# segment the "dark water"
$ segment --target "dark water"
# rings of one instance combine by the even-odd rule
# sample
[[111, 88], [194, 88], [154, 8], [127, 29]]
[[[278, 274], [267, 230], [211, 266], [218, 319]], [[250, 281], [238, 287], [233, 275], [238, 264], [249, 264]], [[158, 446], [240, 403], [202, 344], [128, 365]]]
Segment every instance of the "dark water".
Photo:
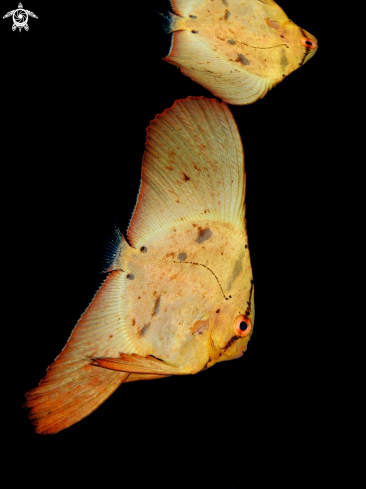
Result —
[[[318, 54], [254, 105], [231, 108], [243, 140], [247, 178], [247, 225], [255, 285], [256, 317], [255, 332], [242, 359], [224, 363], [195, 376], [132, 384], [121, 388], [90, 417], [51, 438], [34, 436], [25, 412], [19, 409], [25, 392], [36, 385], [59, 352], [102, 279], [98, 273], [98, 258], [104, 237], [115, 218], [125, 234], [138, 193], [146, 127], [156, 114], [171, 106], [175, 100], [192, 95], [213, 96], [162, 59], [169, 48], [169, 37], [157, 36], [154, 19], [141, 2], [125, 6], [126, 2], [46, 5], [34, 1], [24, 5], [40, 17], [29, 21], [29, 32], [11, 32], [11, 19], [1, 20], [3, 48], [3, 116], [6, 126], [2, 143], [2, 217], [5, 271], [2, 282], [6, 284], [5, 307], [11, 307], [11, 314], [3, 324], [3, 368], [6, 415], [3, 420], [9, 434], [9, 458], [20, 460], [25, 473], [16, 476], [33, 478], [45, 468], [66, 481], [72, 466], [77, 479], [86, 483], [105, 474], [104, 484], [118, 484], [122, 487], [141, 487], [145, 484], [179, 487], [180, 476], [191, 479], [190, 487], [253, 487], [248, 481], [266, 484], [280, 480], [295, 488], [313, 476], [317, 468], [324, 467], [322, 453], [329, 441], [327, 401], [330, 376], [320, 338], [328, 326], [318, 313], [328, 306], [324, 294], [328, 278], [324, 273], [332, 204], [325, 194], [332, 182], [329, 170], [329, 136], [325, 130], [333, 119], [331, 102], [326, 97], [328, 81], [324, 19], [318, 14], [316, 2], [280, 2], [290, 18], [320, 39]], [[168, 10], [168, 1], [152, 1], [144, 3]], [[2, 2], [2, 15], [15, 7], [16, 2]], [[197, 471], [206, 483], [194, 478]]]

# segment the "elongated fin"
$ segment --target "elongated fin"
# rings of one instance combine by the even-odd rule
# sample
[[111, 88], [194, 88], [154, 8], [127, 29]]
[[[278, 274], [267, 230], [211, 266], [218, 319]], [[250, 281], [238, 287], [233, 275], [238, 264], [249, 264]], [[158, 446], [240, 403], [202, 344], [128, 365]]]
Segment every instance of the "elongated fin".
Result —
[[147, 130], [146, 150], [143, 157], [142, 180], [137, 202], [128, 231], [129, 242], [136, 248], [146, 244], [166, 230], [171, 230], [174, 224], [193, 219], [232, 223], [242, 230], [244, 226], [244, 179], [243, 150], [238, 130], [232, 115], [226, 104], [202, 97], [188, 97], [187, 99], [176, 101], [172, 107], [156, 117], [150, 124]]
[[164, 60], [179, 67], [184, 74], [210, 91], [215, 95], [232, 104], [242, 105], [252, 103], [259, 99], [264, 97], [269, 90], [279, 82], [273, 80], [262, 78], [246, 70], [242, 63], [228, 60], [222, 57], [211, 48], [204, 39], [186, 30], [182, 30], [174, 33], [172, 46], [169, 54]]
[[88, 415], [110, 396], [119, 385], [127, 379], [129, 374], [100, 368], [90, 365], [91, 358], [102, 356], [117, 356], [120, 350], [130, 352], [135, 351], [128, 334], [125, 322], [123, 303], [122, 299], [125, 294], [125, 273], [116, 270], [109, 275], [97, 293], [92, 302], [80, 319], [73, 331], [65, 347], [58, 357], [48, 368], [46, 376], [42, 379], [39, 386], [29, 391], [26, 395], [25, 407], [31, 408], [29, 416], [38, 433], [48, 434], [55, 433], [70, 426]]
[[132, 373], [162, 375], [173, 375], [186, 374], [183, 370], [170, 366], [165, 363], [150, 356], [146, 357], [136, 354], [129, 355], [121, 353], [119, 357], [115, 358], [94, 358], [91, 364], [108, 369]]
[[178, 15], [183, 16], [187, 16], [194, 10], [200, 7], [208, 1], [206, 0], [171, 0], [171, 2], [174, 12]]
[[131, 382], [148, 380], [152, 380], [168, 377], [171, 375], [166, 375], [148, 374], [144, 374], [130, 373], [125, 382], [127, 383]]

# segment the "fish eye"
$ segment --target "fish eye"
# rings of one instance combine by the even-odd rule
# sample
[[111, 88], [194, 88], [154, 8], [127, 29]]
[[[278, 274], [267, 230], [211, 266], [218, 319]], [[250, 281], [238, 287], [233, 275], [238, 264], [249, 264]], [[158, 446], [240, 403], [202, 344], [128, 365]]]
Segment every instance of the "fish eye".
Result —
[[243, 315], [240, 315], [235, 319], [234, 324], [234, 329], [237, 336], [244, 337], [248, 335], [251, 332], [252, 328], [251, 322], [249, 318]]
[[311, 40], [311, 39], [305, 37], [301, 39], [301, 43], [306, 47], [310, 49], [315, 49], [317, 47], [316, 43]]

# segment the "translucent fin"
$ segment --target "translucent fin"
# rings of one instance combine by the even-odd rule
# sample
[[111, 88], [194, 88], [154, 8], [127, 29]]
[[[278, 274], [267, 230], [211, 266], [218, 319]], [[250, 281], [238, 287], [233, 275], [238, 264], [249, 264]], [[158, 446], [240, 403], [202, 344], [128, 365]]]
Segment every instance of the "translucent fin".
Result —
[[[104, 250], [103, 257], [100, 264], [101, 266], [101, 273], [107, 272], [115, 261], [119, 248], [121, 243], [124, 238], [119, 228], [116, 224], [113, 224], [106, 238], [103, 246]], [[111, 269], [116, 269], [115, 267]]]
[[80, 319], [73, 331], [65, 347], [58, 357], [48, 368], [47, 373], [38, 386], [27, 393], [24, 407], [31, 408], [29, 416], [38, 433], [48, 434], [55, 433], [70, 426], [88, 415], [110, 396], [119, 385], [126, 380], [129, 374], [100, 368], [90, 365], [91, 358], [102, 356], [117, 356], [120, 350], [128, 352], [135, 351], [130, 341], [124, 319], [123, 297], [125, 293], [125, 283], [123, 271], [115, 271], [109, 275], [97, 293], [92, 302]]
[[136, 354], [129, 355], [121, 353], [119, 357], [113, 358], [97, 358], [93, 359], [92, 364], [107, 369], [132, 373], [163, 375], [176, 375], [182, 373], [183, 375], [183, 370], [170, 366], [162, 361], [150, 356], [146, 357]]
[[254, 102], [260, 98], [263, 98], [268, 91], [280, 81], [276, 81], [262, 78], [246, 70], [244, 65], [221, 57], [208, 46], [204, 39], [186, 30], [174, 31], [172, 47], [169, 54], [164, 60], [180, 67], [183, 74], [190, 77], [194, 81], [198, 83], [228, 103], [240, 105], [249, 104]]
[[204, 98], [187, 97], [187, 99], [176, 101], [172, 107], [156, 117], [147, 129], [146, 149], [143, 160], [142, 179], [138, 199], [128, 231], [128, 238], [133, 247], [138, 247], [148, 244], [149, 240], [161, 237], [162, 232], [185, 220], [202, 219], [209, 221], [229, 222], [244, 230], [244, 200], [245, 190], [244, 179], [243, 150], [238, 130], [232, 115], [226, 104]]
[[171, 0], [171, 3], [175, 14], [185, 17], [183, 16], [188, 16], [191, 12], [192, 11], [200, 7], [205, 4], [208, 0]]

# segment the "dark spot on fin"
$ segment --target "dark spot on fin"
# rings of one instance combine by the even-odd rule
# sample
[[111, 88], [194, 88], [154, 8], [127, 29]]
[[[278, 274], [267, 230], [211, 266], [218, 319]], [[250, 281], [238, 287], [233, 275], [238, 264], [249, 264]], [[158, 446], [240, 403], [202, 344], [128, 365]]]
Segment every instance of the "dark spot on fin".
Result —
[[238, 62], [242, 63], [245, 67], [246, 66], [250, 65], [250, 61], [243, 55], [244, 54], [238, 53], [235, 61]]
[[126, 276], [127, 279], [132, 280], [134, 279], [134, 275], [130, 273], [129, 272]]
[[225, 14], [225, 20], [229, 20], [228, 19], [231, 14], [231, 12], [226, 9]]
[[180, 262], [184, 262], [186, 260], [187, 256], [187, 254], [183, 252], [181, 253], [179, 253], [177, 257], [178, 261]]
[[[195, 30], [190, 31], [195, 34], [199, 33], [199, 31]], [[188, 179], [189, 181], [189, 178]]]
[[233, 39], [229, 39], [227, 42], [232, 45], [235, 45], [236, 43]]
[[158, 296], [155, 301], [153, 313], [152, 311], [152, 317], [156, 316], [157, 315], [159, 311], [160, 305], [161, 296]]
[[211, 238], [213, 234], [211, 230], [208, 228], [202, 229], [200, 226], [198, 229], [198, 235], [195, 241], [200, 244], [207, 240]]
[[227, 0], [222, 0], [222, 3], [227, 6], [228, 6]]
[[151, 322], [150, 322], [145, 325], [143, 327], [140, 331], [140, 336], [144, 336], [148, 330], [151, 324]]
[[196, 19], [197, 17], [198, 16], [190, 15], [188, 16], [191, 18]]
[[140, 249], [141, 252], [143, 253], [147, 253], [147, 248], [144, 246], [143, 245]]
[[185, 182], [190, 181], [190, 177], [183, 172], [183, 178]]

